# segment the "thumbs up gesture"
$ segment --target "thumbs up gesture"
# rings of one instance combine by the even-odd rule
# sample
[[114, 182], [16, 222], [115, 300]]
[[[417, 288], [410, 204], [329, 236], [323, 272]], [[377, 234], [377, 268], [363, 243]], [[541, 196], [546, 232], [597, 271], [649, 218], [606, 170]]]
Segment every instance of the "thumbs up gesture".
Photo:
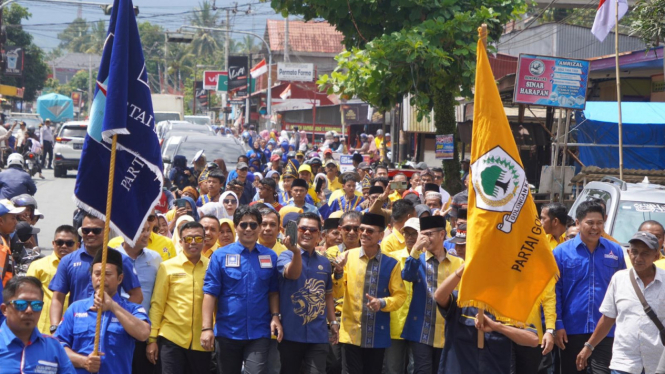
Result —
[[379, 298], [372, 297], [371, 295], [367, 294], [366, 295], [366, 296], [368, 300], [367, 304], [366, 304], [369, 309], [374, 312], [378, 312], [379, 311], [381, 307], [381, 303]]

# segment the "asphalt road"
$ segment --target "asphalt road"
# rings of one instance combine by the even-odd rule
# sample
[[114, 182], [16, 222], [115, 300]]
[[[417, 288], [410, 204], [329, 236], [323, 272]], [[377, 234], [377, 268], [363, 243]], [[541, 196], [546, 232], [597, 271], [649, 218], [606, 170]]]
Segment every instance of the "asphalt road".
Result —
[[43, 253], [50, 254], [52, 250], [51, 245], [55, 229], [62, 224], [72, 224], [73, 211], [77, 208], [72, 198], [76, 179], [76, 171], [68, 171], [67, 178], [54, 178], [53, 174], [53, 170], [43, 170], [44, 181], [36, 176], [34, 180], [37, 186], [37, 192], [35, 195], [40, 212], [44, 214], [44, 218], [39, 221], [36, 226], [41, 230], [38, 235], [39, 243]]

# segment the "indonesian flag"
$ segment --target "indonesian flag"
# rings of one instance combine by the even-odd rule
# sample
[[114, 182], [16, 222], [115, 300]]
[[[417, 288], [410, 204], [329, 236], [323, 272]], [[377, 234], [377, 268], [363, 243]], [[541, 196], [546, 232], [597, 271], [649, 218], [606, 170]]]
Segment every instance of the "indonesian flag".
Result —
[[285, 90], [280, 94], [280, 97], [284, 100], [285, 100], [291, 97], [291, 84], [289, 84]]
[[627, 0], [601, 0], [599, 6], [591, 31], [598, 40], [602, 42], [607, 36], [611, 30], [615, 27], [616, 21], [616, 5], [617, 1], [619, 10], [618, 19], [620, 20], [626, 13], [628, 9]]
[[265, 59], [262, 60], [262, 61], [258, 63], [255, 67], [251, 69], [250, 73], [251, 77], [255, 79], [256, 78], [266, 73], [267, 71], [267, 65]]

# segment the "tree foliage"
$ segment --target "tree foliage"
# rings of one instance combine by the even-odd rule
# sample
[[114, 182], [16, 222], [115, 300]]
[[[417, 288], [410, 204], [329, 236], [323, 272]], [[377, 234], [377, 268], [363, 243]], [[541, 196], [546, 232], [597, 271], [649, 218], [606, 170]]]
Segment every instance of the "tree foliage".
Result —
[[665, 40], [665, 0], [640, 0], [632, 11], [631, 34], [640, 37], [650, 47], [656, 47]]

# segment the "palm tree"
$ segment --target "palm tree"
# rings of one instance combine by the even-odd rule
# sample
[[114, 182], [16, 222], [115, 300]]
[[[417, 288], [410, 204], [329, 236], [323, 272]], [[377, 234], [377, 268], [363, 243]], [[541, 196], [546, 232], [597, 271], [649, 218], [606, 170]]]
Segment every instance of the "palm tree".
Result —
[[238, 49], [243, 53], [258, 53], [260, 50], [260, 46], [257, 44], [255, 44], [255, 37], [246, 34], [238, 44]]
[[[215, 51], [219, 49], [222, 44], [214, 31], [208, 30], [198, 30], [191, 45], [192, 51], [194, 53], [198, 56], [209, 56], [213, 55]], [[214, 28], [219, 26], [219, 21], [220, 15], [218, 11], [212, 9], [211, 3], [206, 0], [202, 1], [189, 20], [193, 26]]]
[[85, 52], [91, 54], [101, 54], [107, 35], [106, 23], [102, 20], [103, 21], [96, 22], [92, 24], [88, 39], [83, 47]]

